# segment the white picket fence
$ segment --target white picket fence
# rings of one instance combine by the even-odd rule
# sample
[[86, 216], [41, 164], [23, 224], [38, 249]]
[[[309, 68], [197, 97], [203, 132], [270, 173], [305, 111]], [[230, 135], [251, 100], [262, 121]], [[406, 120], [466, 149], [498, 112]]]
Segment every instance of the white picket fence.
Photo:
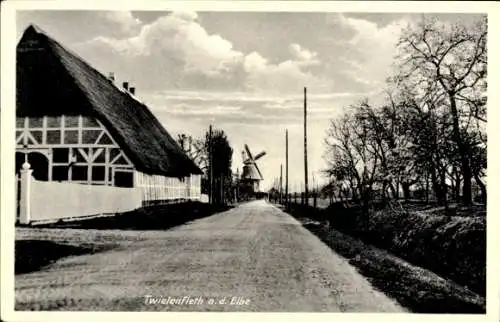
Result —
[[151, 202], [180, 202], [188, 200], [195, 201], [201, 201], [201, 175], [193, 175], [182, 178], [167, 177], [156, 175], [148, 175], [140, 172], [136, 172], [135, 185], [142, 190], [142, 199], [144, 204], [147, 204]]

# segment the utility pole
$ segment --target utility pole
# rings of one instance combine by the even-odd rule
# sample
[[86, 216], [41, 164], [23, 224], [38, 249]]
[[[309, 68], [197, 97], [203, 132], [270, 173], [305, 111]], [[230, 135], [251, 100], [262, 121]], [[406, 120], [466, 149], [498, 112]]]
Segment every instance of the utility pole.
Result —
[[314, 172], [313, 170], [312, 177], [313, 195], [313, 207], [316, 208], [317, 204], [317, 192], [318, 194], [317, 188], [317, 184], [315, 180], [315, 177]]
[[288, 204], [288, 192], [289, 194], [288, 187], [288, 147], [288, 131], [286, 128], [285, 136], [286, 154], [286, 160], [285, 169], [286, 167], [285, 174], [285, 195], [286, 197], [285, 202], [287, 206]]
[[279, 188], [279, 201], [281, 205], [282, 201], [282, 186], [283, 188], [282, 181], [283, 170], [283, 166], [281, 163], [280, 165], [280, 171]]
[[210, 180], [209, 178], [210, 183], [209, 194], [209, 203], [212, 204], [213, 204], [213, 166], [212, 147], [212, 126], [210, 123], [209, 130], [209, 168], [210, 174], [209, 172]]
[[305, 86], [304, 89], [304, 160], [305, 182], [305, 186], [304, 197], [307, 204], [308, 202], [308, 177], [307, 156], [307, 90]]

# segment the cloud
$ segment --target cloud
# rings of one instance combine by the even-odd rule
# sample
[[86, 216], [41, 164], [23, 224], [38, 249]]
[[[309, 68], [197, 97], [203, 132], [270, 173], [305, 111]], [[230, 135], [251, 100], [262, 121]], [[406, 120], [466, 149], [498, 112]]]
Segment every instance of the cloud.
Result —
[[255, 51], [245, 56], [243, 65], [244, 69], [247, 73], [246, 89], [255, 92], [271, 92], [278, 93], [296, 92], [301, 90], [303, 86], [311, 86], [320, 89], [327, 89], [332, 87], [333, 81], [313, 74], [304, 67], [315, 65], [320, 63], [316, 56], [316, 54], [304, 49], [297, 44], [290, 44], [290, 50], [293, 55], [293, 59], [284, 61], [276, 64], [272, 64], [265, 58]]
[[196, 12], [192, 11], [175, 11], [171, 13], [171, 16], [174, 17], [187, 21], [194, 21], [198, 19], [198, 15]]
[[306, 49], [301, 47], [299, 44], [295, 43], [289, 45], [289, 50], [292, 56], [299, 65], [306, 66], [317, 65], [321, 63], [317, 57], [317, 53], [316, 52], [312, 52]]
[[375, 23], [364, 19], [348, 17], [342, 14], [330, 15], [328, 20], [329, 24], [338, 26], [348, 32], [350, 36], [338, 42], [344, 47], [344, 54], [338, 58], [346, 66], [340, 72], [361, 84], [368, 85], [373, 88], [382, 85], [386, 78], [390, 74], [391, 68], [396, 52], [396, 45], [402, 30], [406, 27], [409, 22], [406, 18], [401, 18], [381, 27]]
[[[246, 54], [233, 48], [233, 44], [218, 34], [210, 34], [198, 21], [198, 15], [194, 12], [173, 12], [142, 26], [136, 35], [123, 38], [116, 38], [101, 36], [96, 37], [84, 44], [87, 49], [111, 50], [128, 60], [139, 59], [145, 60], [149, 59], [162, 63], [162, 67], [170, 72], [169, 77], [175, 77], [175, 83], [180, 86], [184, 86], [188, 83], [211, 89], [215, 86], [222, 87], [226, 86], [232, 90], [238, 88], [250, 92], [295, 92], [305, 86], [314, 86], [320, 88], [330, 88], [332, 81], [314, 75], [310, 68], [320, 64], [318, 54], [295, 43], [289, 45], [290, 59], [279, 62], [273, 63], [256, 51]], [[121, 13], [112, 17], [118, 21], [129, 21], [133, 16]]]
[[116, 24], [122, 33], [128, 34], [132, 32], [137, 31], [142, 24], [141, 20], [133, 16], [130, 11], [105, 11], [97, 13], [109, 22]]
[[165, 56], [170, 59], [182, 62], [185, 73], [198, 73], [215, 76], [228, 71], [242, 58], [243, 54], [233, 49], [231, 43], [217, 34], [209, 35], [205, 29], [196, 21], [198, 14], [190, 12], [174, 12], [168, 15], [161, 17], [149, 24], [142, 26], [138, 35], [119, 39], [100, 36], [93, 39], [89, 42], [89, 46], [106, 46], [118, 53], [127, 56]]
[[[165, 119], [183, 118], [191, 120], [195, 119], [214, 121], [218, 124], [279, 124], [283, 122], [290, 124], [302, 124], [303, 112], [303, 96], [297, 95], [278, 95], [274, 96], [265, 94], [261, 95], [254, 93], [250, 95], [243, 93], [192, 92], [186, 91], [174, 92], [164, 91], [142, 94], [145, 102], [157, 115], [163, 115]], [[323, 121], [336, 116], [342, 111], [342, 107], [363, 99], [363, 93], [351, 93], [319, 94], [309, 93], [308, 98], [308, 114], [311, 121]]]

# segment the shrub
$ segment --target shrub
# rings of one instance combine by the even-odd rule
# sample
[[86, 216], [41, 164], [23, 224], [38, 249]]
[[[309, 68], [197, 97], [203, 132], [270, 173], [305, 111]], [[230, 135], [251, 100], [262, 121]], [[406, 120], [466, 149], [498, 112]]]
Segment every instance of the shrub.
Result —
[[[367, 226], [363, 225], [360, 206], [345, 206], [340, 203], [334, 203], [322, 211], [314, 210], [310, 207], [299, 204], [295, 211], [315, 220], [327, 219], [333, 228], [359, 238], [365, 242], [387, 250], [414, 264], [427, 269], [467, 287], [481, 295], [485, 296], [486, 280], [486, 216], [447, 216], [443, 210], [423, 213], [394, 211], [388, 208], [376, 211], [370, 214]], [[421, 208], [426, 205], [416, 205]]]

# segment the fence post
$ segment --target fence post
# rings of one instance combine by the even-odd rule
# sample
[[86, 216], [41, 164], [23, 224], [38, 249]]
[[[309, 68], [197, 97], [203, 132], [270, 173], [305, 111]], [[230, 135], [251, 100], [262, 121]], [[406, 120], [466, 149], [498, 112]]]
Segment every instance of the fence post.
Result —
[[31, 214], [31, 186], [32, 174], [33, 170], [30, 169], [30, 165], [27, 161], [22, 165], [22, 169], [20, 171], [20, 196], [19, 200], [20, 204], [19, 221], [20, 224], [30, 224]]

